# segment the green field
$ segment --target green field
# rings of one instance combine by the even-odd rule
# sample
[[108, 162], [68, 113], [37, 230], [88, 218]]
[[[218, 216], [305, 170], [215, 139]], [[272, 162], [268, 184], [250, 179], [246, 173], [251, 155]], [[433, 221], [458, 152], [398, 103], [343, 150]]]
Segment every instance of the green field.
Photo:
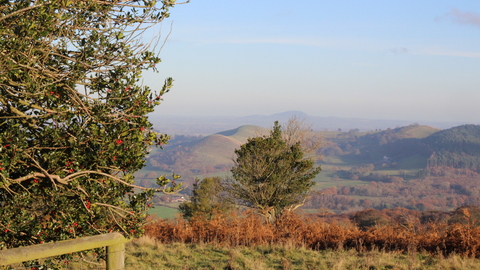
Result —
[[399, 162], [399, 168], [402, 169], [423, 169], [426, 167], [427, 163], [427, 158], [424, 157], [420, 155], [414, 155], [407, 158], [403, 159]]
[[148, 214], [150, 215], [154, 215], [160, 218], [165, 218], [163, 219], [169, 218], [173, 218], [177, 215], [178, 211], [179, 210], [174, 208], [163, 206], [156, 206], [153, 208], [149, 209]]

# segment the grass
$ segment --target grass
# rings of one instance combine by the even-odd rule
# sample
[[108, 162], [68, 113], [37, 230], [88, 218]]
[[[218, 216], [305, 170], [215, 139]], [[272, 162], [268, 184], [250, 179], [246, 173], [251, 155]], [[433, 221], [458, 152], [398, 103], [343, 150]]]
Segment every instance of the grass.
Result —
[[402, 159], [399, 163], [399, 167], [402, 169], [416, 169], [416, 170], [425, 168], [427, 164], [428, 157], [425, 157], [417, 154], [404, 159]]
[[329, 171], [323, 171], [323, 170], [318, 174], [317, 174], [313, 181], [318, 183], [323, 182], [327, 182], [331, 181], [332, 178], [331, 173], [327, 172]]
[[427, 137], [432, 134], [441, 130], [439, 129], [428, 126], [418, 126], [418, 127], [411, 129], [409, 129], [405, 132], [404, 133], [407, 137], [412, 138], [423, 138]]
[[248, 138], [266, 135], [268, 135], [270, 131], [269, 129], [257, 126], [251, 125], [245, 125], [235, 129], [218, 133], [222, 135], [223, 135], [239, 142], [243, 144], [244, 143], [246, 142]]
[[360, 252], [352, 250], [330, 251], [315, 251], [302, 248], [294, 248], [286, 244], [282, 246], [226, 247], [209, 244], [185, 244], [181, 243], [161, 244], [152, 238], [145, 236], [127, 244], [126, 269], [138, 270], [161, 269], [255, 269], [259, 270], [266, 269], [351, 269], [434, 269], [480, 269], [480, 260], [456, 255], [446, 258], [419, 253], [408, 254], [380, 252], [382, 251]]
[[174, 218], [178, 212], [178, 209], [171, 208], [171, 207], [160, 206], [156, 206], [153, 208], [149, 209], [148, 214], [152, 215], [156, 215], [159, 218], [164, 218], [162, 219], [170, 218]]
[[321, 163], [325, 163], [327, 164], [339, 166], [340, 165], [347, 165], [345, 161], [344, 161], [338, 156], [327, 156], [323, 157], [323, 162]]

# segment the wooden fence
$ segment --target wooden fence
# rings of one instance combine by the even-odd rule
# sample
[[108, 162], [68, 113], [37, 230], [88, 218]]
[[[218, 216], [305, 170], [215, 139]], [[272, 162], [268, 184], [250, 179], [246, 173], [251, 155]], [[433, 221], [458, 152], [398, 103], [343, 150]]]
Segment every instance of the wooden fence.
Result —
[[125, 243], [131, 241], [119, 233], [109, 233], [111, 234], [106, 234], [56, 242], [16, 248], [0, 251], [0, 266], [5, 266], [31, 260], [39, 259], [87, 250], [107, 246], [107, 260], [106, 264], [107, 270], [120, 270], [124, 269], [125, 253]]

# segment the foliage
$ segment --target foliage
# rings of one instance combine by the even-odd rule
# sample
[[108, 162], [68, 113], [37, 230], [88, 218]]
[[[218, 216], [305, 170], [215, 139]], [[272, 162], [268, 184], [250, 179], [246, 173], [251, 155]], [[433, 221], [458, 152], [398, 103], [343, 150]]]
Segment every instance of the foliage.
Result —
[[230, 198], [226, 196], [224, 187], [222, 185], [222, 179], [218, 177], [207, 177], [202, 180], [196, 179], [193, 185], [192, 195], [190, 201], [186, 201], [179, 205], [180, 212], [182, 213], [185, 218], [189, 219], [200, 215], [210, 220], [215, 214], [226, 213], [233, 209], [233, 203]]
[[388, 221], [380, 210], [372, 209], [366, 209], [366, 210], [355, 213], [354, 220], [358, 227], [362, 229], [366, 229], [370, 227], [386, 225]]
[[[143, 70], [155, 69], [160, 60], [151, 50], [151, 44], [143, 44], [139, 37], [145, 30], [168, 17], [168, 10], [174, 5], [174, 1], [155, 2], [146, 0], [114, 1], [87, 0], [83, 1], [0, 1], [0, 217], [0, 249], [118, 231], [130, 237], [141, 234], [147, 203], [155, 190], [148, 190], [134, 194], [133, 173], [144, 166], [144, 158], [152, 145], [161, 145], [167, 142], [168, 136], [155, 133], [146, 115], [152, 112], [172, 86], [172, 79], [168, 78], [162, 88], [156, 91], [140, 84], [140, 75]], [[158, 182], [167, 193], [179, 187], [165, 187], [170, 180], [160, 176]]]
[[449, 220], [448, 221], [449, 224], [453, 224], [457, 223], [466, 225], [475, 226], [480, 226], [480, 208], [479, 206], [469, 205], [465, 205], [458, 208], [454, 211], [453, 212]]
[[[445, 166], [455, 168], [463, 168], [475, 171], [480, 173], [480, 125], [463, 125], [435, 133], [423, 140], [430, 148], [432, 153], [428, 160], [427, 168]], [[430, 173], [427, 169], [427, 174]]]
[[248, 246], [252, 247], [270, 245], [287, 245], [292, 248], [305, 248], [315, 250], [356, 250], [362, 252], [381, 250], [385, 252], [406, 253], [426, 252], [432, 255], [450, 256], [455, 254], [470, 257], [480, 257], [480, 227], [461, 224], [432, 223], [422, 224], [415, 222], [415, 218], [410, 219], [403, 216], [409, 212], [401, 209], [395, 212], [395, 222], [391, 222], [384, 225], [379, 224], [364, 230], [352, 223], [326, 222], [324, 217], [316, 216], [301, 216], [289, 213], [277, 219], [274, 224], [265, 224], [260, 217], [253, 212], [247, 212], [240, 215], [231, 214], [227, 217], [219, 215], [210, 220], [204, 219], [195, 219], [188, 221], [183, 219], [171, 220], [158, 219], [146, 226], [146, 234], [156, 239], [162, 243], [212, 244], [229, 247]]
[[249, 139], [248, 142], [235, 151], [237, 158], [234, 166], [231, 171], [234, 179], [230, 186], [229, 192], [236, 198], [248, 206], [255, 209], [259, 210], [261, 214], [265, 216], [269, 222], [273, 221], [275, 217], [279, 216], [288, 208], [302, 202], [310, 188], [314, 185], [313, 178], [321, 171], [320, 167], [315, 167], [312, 159], [304, 158], [304, 154], [300, 142], [290, 145], [285, 142], [282, 136], [281, 126], [276, 121], [270, 136], [258, 137]]
[[320, 136], [316, 133], [312, 131], [312, 124], [309, 124], [305, 118], [293, 116], [284, 125], [282, 129], [282, 136], [283, 140], [288, 144], [286, 145], [292, 146], [299, 143], [304, 154], [309, 158], [316, 159], [320, 159], [317, 153], [318, 149], [322, 146], [325, 145], [324, 138]]

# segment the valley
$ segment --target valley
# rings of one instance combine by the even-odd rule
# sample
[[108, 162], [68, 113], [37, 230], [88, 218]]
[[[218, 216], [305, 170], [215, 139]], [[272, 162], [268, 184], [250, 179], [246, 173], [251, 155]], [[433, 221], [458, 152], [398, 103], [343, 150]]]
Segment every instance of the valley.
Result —
[[[355, 128], [344, 132], [340, 127], [335, 131], [312, 131], [324, 138], [324, 146], [318, 150], [319, 159], [317, 163], [323, 170], [314, 180], [315, 184], [309, 198], [302, 207], [303, 211], [314, 213], [326, 212], [335, 213], [344, 213], [364, 210], [369, 208], [386, 209], [398, 207], [422, 211], [450, 211], [460, 206], [470, 204], [478, 205], [480, 201], [480, 191], [477, 183], [480, 181], [480, 141], [480, 127], [475, 125], [463, 125], [446, 129], [441, 129], [423, 125], [413, 124], [402, 127], [361, 131]], [[147, 158], [147, 166], [136, 174], [137, 184], [148, 187], [153, 185], [157, 176], [175, 173], [182, 176], [181, 181], [187, 188], [177, 195], [163, 195], [155, 198], [155, 206], [160, 207], [169, 207], [166, 216], [173, 216], [178, 203], [170, 202], [188, 197], [194, 179], [212, 176], [229, 177], [229, 170], [233, 165], [234, 151], [250, 137], [262, 136], [269, 133], [267, 128], [254, 125], [244, 125], [239, 127], [206, 136], [200, 135], [174, 135], [164, 150], [154, 149]], [[174, 197], [171, 199], [161, 197]]]

